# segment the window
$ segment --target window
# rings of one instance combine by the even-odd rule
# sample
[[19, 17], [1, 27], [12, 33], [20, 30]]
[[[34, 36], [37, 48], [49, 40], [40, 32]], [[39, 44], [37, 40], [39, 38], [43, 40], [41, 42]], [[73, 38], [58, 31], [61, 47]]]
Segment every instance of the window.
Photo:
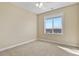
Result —
[[61, 15], [53, 17], [49, 17], [45, 18], [44, 25], [44, 32], [47, 34], [62, 34], [62, 19], [63, 19]]

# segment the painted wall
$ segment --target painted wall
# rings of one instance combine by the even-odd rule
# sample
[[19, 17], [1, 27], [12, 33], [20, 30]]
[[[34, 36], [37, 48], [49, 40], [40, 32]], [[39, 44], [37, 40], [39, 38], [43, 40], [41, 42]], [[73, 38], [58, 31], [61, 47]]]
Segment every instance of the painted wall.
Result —
[[[77, 35], [78, 31], [78, 27], [77, 29], [78, 24], [77, 19], [78, 21], [77, 17], [78, 19], [77, 15], [78, 11], [78, 7], [77, 6], [79, 5], [76, 4], [74, 5], [73, 5], [65, 7], [58, 9], [54, 10], [41, 14], [38, 15], [38, 24], [37, 22], [38, 26], [38, 29], [37, 27], [38, 32], [37, 35], [38, 33], [37, 37], [38, 35], [39, 40], [45, 40], [54, 41], [52, 42], [56, 41], [55, 42], [64, 44], [69, 45], [77, 46], [78, 34]], [[43, 27], [44, 23], [44, 16], [51, 15], [56, 15], [60, 13], [63, 13], [64, 14], [63, 18], [64, 16], [63, 21], [63, 25], [64, 23], [63, 28], [63, 34], [62, 35], [58, 35], [54, 34], [55, 35], [48, 35], [50, 34], [46, 35], [48, 34], [44, 34], [44, 25]]]
[[77, 45], [79, 48], [79, 2], [77, 6], [77, 12], [78, 10], [77, 14], [78, 20], [77, 18], [78, 25], [78, 29], [77, 27], [78, 31], [77, 29], [78, 33], [77, 37], [78, 35]]
[[13, 5], [9, 3], [0, 3], [0, 48], [4, 48], [12, 45], [15, 45], [22, 42], [26, 42], [30, 40], [36, 39], [36, 15], [35, 14], [31, 12], [18, 7], [18, 6]]

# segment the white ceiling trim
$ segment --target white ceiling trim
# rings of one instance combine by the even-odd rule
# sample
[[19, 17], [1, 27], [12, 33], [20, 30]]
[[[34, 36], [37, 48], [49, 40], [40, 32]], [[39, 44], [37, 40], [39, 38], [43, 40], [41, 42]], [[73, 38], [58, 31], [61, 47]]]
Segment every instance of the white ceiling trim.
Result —
[[43, 13], [47, 11], [49, 11], [53, 9], [56, 9], [64, 7], [77, 3], [78, 2], [45, 2], [43, 3], [43, 7], [42, 8], [38, 8], [34, 5], [38, 2], [12, 2], [12, 4], [14, 4], [20, 7], [30, 11], [37, 14]]

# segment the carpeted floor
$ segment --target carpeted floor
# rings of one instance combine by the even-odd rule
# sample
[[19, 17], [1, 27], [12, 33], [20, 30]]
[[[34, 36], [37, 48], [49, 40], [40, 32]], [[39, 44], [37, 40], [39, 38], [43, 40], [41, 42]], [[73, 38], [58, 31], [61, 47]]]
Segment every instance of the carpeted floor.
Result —
[[27, 44], [16, 47], [2, 52], [0, 52], [1, 57], [2, 56], [77, 56], [74, 54], [72, 54], [65, 51], [59, 48], [55, 45], [50, 43], [38, 41], [34, 41], [34, 42]]

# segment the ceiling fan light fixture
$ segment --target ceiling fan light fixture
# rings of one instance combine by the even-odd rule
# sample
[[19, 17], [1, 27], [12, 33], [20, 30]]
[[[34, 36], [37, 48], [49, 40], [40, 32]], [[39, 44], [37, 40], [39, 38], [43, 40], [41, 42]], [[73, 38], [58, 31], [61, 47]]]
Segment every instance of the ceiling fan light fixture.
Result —
[[43, 4], [41, 1], [40, 3], [36, 3], [36, 7], [41, 8], [42, 8]]
[[36, 7], [39, 7], [39, 5], [40, 4], [36, 3]]

